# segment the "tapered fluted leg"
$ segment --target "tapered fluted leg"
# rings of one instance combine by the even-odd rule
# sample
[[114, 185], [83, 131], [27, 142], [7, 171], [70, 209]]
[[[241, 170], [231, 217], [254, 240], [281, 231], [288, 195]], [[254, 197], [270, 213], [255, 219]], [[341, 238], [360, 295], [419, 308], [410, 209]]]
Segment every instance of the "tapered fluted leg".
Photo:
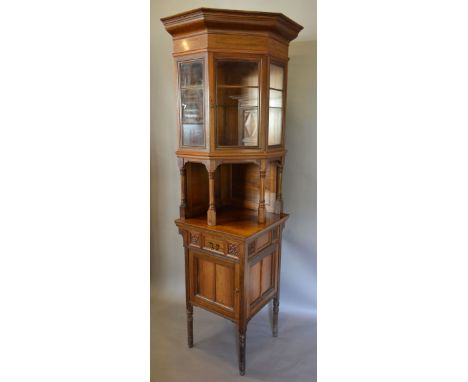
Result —
[[279, 304], [279, 298], [277, 297], [276, 296], [273, 300], [273, 316], [272, 331], [273, 337], [277, 337], [278, 335], [278, 324]]
[[245, 368], [246, 348], [246, 338], [245, 333], [239, 332], [239, 371], [241, 376], [245, 375]]
[[187, 331], [188, 347], [191, 348], [193, 347], [193, 306], [191, 305], [187, 305]]

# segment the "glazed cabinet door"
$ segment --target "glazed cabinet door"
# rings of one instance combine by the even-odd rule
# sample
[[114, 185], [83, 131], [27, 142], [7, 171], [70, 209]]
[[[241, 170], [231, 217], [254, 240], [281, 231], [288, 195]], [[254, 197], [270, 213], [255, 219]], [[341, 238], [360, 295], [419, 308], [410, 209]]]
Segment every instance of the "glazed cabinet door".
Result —
[[284, 122], [285, 120], [284, 109], [286, 102], [285, 96], [286, 88], [285, 84], [286, 80], [286, 64], [271, 63], [269, 67], [269, 110], [268, 117], [269, 115], [268, 130], [268, 147], [281, 147], [284, 143]]
[[200, 251], [189, 249], [189, 268], [190, 298], [192, 303], [199, 306], [234, 320], [238, 318], [239, 306], [239, 264], [233, 261], [221, 259], [217, 256], [209, 255]]
[[262, 91], [266, 89], [263, 74], [266, 60], [262, 56], [242, 54], [236, 55], [225, 55], [220, 53], [214, 55], [212, 63], [212, 76], [210, 92], [214, 102], [212, 106], [212, 119], [214, 127], [214, 141], [216, 151], [261, 150], [263, 142], [261, 138], [262, 110]]
[[207, 151], [207, 100], [206, 102], [208, 87], [206, 79], [207, 75], [207, 71], [205, 55], [190, 55], [179, 57], [176, 61], [177, 83], [177, 96], [179, 136], [179, 149], [185, 150]]

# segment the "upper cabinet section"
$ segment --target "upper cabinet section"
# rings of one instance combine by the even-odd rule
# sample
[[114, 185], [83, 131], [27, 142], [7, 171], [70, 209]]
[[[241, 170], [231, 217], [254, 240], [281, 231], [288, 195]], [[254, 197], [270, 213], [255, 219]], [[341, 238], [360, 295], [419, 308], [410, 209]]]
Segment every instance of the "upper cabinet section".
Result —
[[173, 53], [176, 65], [179, 138], [179, 155], [218, 156], [253, 155], [257, 157], [273, 152], [284, 151], [286, 85], [289, 42], [296, 38], [302, 27], [282, 14], [274, 13], [241, 11], [201, 8], [161, 19], [165, 27], [173, 38]]

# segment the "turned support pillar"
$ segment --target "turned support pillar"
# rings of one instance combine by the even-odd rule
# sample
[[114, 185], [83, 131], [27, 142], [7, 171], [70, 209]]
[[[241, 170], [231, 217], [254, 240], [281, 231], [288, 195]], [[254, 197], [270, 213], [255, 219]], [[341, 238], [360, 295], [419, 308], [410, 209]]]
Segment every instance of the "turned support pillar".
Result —
[[260, 190], [258, 214], [258, 223], [265, 223], [265, 188], [266, 166], [266, 162], [265, 160], [261, 160], [260, 165]]
[[186, 171], [185, 167], [181, 167], [183, 168], [180, 168], [180, 177], [181, 197], [181, 203], [179, 208], [180, 212], [180, 218], [184, 218], [187, 216], [185, 215], [186, 209]]
[[207, 214], [207, 225], [212, 226], [216, 225], [216, 218], [215, 197], [215, 170], [211, 171], [209, 171], [209, 208]]
[[282, 189], [282, 179], [283, 167], [282, 163], [281, 163], [277, 165], [277, 178], [276, 176], [277, 182], [277, 188], [275, 206], [275, 214], [279, 214], [283, 212], [283, 208]]

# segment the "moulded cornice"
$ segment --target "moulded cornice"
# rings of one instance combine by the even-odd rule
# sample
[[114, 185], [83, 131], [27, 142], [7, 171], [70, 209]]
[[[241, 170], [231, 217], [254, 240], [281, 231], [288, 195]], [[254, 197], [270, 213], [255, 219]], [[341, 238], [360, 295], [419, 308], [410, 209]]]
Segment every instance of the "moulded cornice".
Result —
[[276, 13], [249, 11], [230, 10], [209, 8], [199, 8], [161, 19], [167, 31], [174, 37], [179, 35], [201, 31], [212, 32], [226, 31], [247, 32], [267, 32], [276, 34], [289, 42], [297, 37], [299, 32], [304, 28], [302, 26], [280, 13]]

